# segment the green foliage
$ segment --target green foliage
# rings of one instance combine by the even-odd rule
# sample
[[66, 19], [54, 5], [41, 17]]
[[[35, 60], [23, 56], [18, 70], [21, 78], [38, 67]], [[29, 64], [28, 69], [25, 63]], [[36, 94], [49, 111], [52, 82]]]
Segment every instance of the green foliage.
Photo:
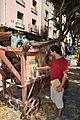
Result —
[[[79, 26], [80, 22], [80, 0], [48, 0], [48, 1], [53, 3], [55, 10], [54, 11], [54, 15], [58, 17], [59, 19], [59, 21], [54, 23], [56, 24], [55, 25], [58, 30], [60, 30], [60, 35], [61, 33], [60, 37], [61, 35], [63, 39], [67, 34], [69, 31], [76, 34], [77, 33], [79, 32], [78, 28], [76, 33], [75, 28], [76, 30], [77, 26]], [[64, 16], [66, 16], [66, 23], [63, 25], [62, 20], [62, 16], [66, 15]], [[63, 26], [63, 30], [62, 27], [62, 25]]]
[[80, 50], [72, 50], [71, 53], [74, 54], [80, 55]]

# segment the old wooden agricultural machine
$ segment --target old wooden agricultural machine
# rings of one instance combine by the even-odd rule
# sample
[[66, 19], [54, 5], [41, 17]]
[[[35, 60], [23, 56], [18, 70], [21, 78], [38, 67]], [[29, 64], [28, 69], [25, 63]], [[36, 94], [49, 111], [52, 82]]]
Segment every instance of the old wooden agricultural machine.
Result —
[[20, 109], [21, 106], [23, 108], [22, 113], [20, 117], [20, 118], [24, 120], [25, 118], [30, 119], [31, 113], [32, 113], [39, 109], [38, 108], [40, 104], [40, 99], [38, 95], [39, 90], [43, 87], [46, 82], [47, 78], [49, 81], [49, 71], [39, 71], [34, 69], [34, 66], [42, 66], [46, 65], [45, 59], [46, 55], [46, 51], [48, 50], [51, 45], [55, 43], [53, 40], [49, 40], [51, 41], [39, 42], [35, 42], [35, 41], [23, 43], [20, 47], [16, 47], [6, 46], [6, 47], [1, 44], [0, 47], [0, 58], [1, 60], [0, 73], [2, 76], [2, 88], [3, 96], [7, 101], [8, 99], [8, 104], [16, 109]]

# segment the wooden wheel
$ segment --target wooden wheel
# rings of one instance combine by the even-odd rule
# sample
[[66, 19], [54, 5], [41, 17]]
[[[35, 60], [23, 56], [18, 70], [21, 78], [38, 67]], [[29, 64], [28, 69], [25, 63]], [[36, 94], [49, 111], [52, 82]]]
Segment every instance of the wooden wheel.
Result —
[[38, 110], [40, 103], [40, 99], [38, 98], [33, 98], [35, 97], [31, 98], [30, 98], [27, 103], [24, 107], [22, 113], [20, 117], [21, 120], [30, 119], [32, 113], [34, 113]]

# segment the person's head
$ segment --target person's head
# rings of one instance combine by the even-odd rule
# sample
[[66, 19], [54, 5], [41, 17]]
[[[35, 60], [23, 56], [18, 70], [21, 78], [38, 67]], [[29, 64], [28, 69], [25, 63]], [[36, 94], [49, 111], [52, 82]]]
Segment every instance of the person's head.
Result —
[[54, 45], [50, 47], [50, 52], [52, 56], [56, 57], [56, 55], [62, 55], [62, 53], [60, 47], [56, 45]]

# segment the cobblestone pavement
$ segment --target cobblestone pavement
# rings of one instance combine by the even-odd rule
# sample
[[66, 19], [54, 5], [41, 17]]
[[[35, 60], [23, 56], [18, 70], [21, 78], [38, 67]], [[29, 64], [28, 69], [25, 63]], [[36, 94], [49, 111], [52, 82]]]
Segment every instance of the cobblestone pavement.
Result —
[[[37, 113], [36, 114], [31, 116], [31, 120], [80, 120], [80, 69], [73, 69], [75, 68], [71, 69], [71, 67], [68, 75], [69, 79], [69, 85], [67, 89], [65, 90], [64, 99], [65, 106], [64, 111], [61, 118], [57, 118], [53, 110], [54, 106], [50, 98], [49, 89], [49, 87], [45, 87], [42, 89], [41, 90], [39, 94], [39, 96], [41, 99], [41, 104], [39, 109]], [[0, 120], [20, 120], [20, 116], [21, 112], [20, 111], [16, 111], [12, 108], [9, 108], [5, 103], [1, 101], [0, 104]]]

